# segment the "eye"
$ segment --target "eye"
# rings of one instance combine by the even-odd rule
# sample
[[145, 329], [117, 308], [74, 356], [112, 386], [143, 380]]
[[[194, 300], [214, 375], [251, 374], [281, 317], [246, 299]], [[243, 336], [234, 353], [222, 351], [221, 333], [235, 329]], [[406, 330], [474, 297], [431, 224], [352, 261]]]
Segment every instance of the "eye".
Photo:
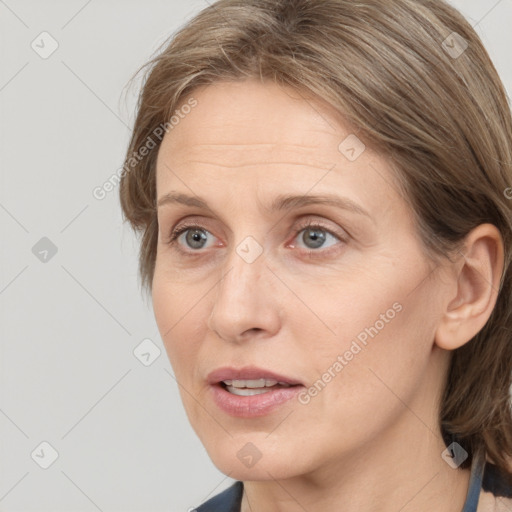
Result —
[[321, 248], [327, 248], [332, 246], [341, 241], [340, 237], [339, 237], [326, 228], [318, 224], [313, 223], [309, 223], [306, 225], [301, 227], [299, 231], [298, 231], [294, 240], [298, 240], [298, 244], [304, 244], [305, 249], [313, 250]]
[[169, 245], [174, 245], [177, 241], [179, 245], [184, 245], [190, 249], [196, 250], [208, 248], [208, 235], [212, 234], [205, 229], [199, 226], [183, 226], [177, 229], [172, 233], [169, 241]]
[[[305, 253], [321, 252], [317, 249], [327, 249], [344, 241], [343, 237], [336, 235], [329, 229], [317, 223], [309, 221], [298, 227], [293, 241], [288, 247], [301, 247]], [[167, 243], [171, 246], [178, 245], [177, 249], [183, 252], [197, 252], [219, 244], [215, 244], [215, 237], [205, 228], [198, 225], [183, 225], [173, 230]]]

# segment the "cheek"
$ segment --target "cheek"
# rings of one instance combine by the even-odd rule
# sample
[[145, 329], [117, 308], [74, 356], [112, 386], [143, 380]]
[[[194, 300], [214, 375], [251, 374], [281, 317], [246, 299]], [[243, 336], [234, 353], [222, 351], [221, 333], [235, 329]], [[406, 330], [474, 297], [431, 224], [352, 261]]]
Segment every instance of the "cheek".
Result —
[[403, 295], [391, 278], [389, 283], [378, 282], [369, 275], [363, 276], [359, 273], [351, 276], [341, 274], [329, 281], [324, 281], [320, 287], [315, 283], [304, 282], [296, 285], [295, 289], [300, 296], [307, 298], [302, 304], [292, 304], [288, 309], [287, 324], [294, 332], [293, 338], [306, 353], [305, 361], [321, 363], [315, 365], [316, 372], [325, 371], [335, 361], [337, 356], [347, 353], [347, 359], [351, 361], [360, 358], [366, 347], [372, 344], [384, 345], [386, 336], [403, 317]]
[[396, 396], [408, 396], [424, 374], [431, 352], [435, 327], [435, 315], [429, 305], [434, 291], [426, 281], [418, 287], [428, 272], [427, 268], [410, 265], [408, 275], [403, 272], [407, 265], [390, 265], [376, 272], [355, 274], [359, 277], [358, 282], [352, 277], [340, 278], [333, 284], [322, 288], [321, 293], [308, 286], [303, 287], [303, 296], [315, 298], [311, 302], [316, 319], [312, 313], [296, 309], [290, 323], [294, 328], [294, 340], [300, 340], [301, 359], [309, 362], [308, 383], [316, 383], [320, 392], [310, 399], [321, 407], [340, 403], [340, 410], [365, 410], [399, 401]]
[[193, 365], [198, 346], [197, 328], [204, 324], [204, 319], [201, 315], [200, 300], [198, 304], [197, 290], [193, 290], [188, 286], [181, 284], [177, 281], [162, 277], [156, 268], [153, 281], [152, 302], [156, 322], [170, 362], [175, 374], [179, 380], [191, 374], [185, 370]]
[[[405, 307], [399, 314], [365, 345], [356, 340], [360, 348], [354, 348], [353, 339], [342, 339], [328, 351], [323, 347], [321, 352], [313, 351], [309, 353], [310, 364], [314, 369], [308, 390], [311, 394], [307, 403], [295, 404], [296, 412], [279, 427], [283, 440], [298, 433], [308, 438], [311, 434], [321, 428], [323, 438], [312, 444], [311, 449], [327, 459], [335, 454], [357, 446], [363, 446], [389, 428], [407, 411], [403, 404], [410, 404], [414, 411], [414, 396], [422, 389], [429, 358], [429, 351], [425, 345], [413, 346], [419, 340], [411, 338], [411, 332], [420, 337], [422, 332], [410, 330], [408, 312]], [[343, 357], [341, 364], [337, 356]], [[345, 355], [348, 350], [350, 359]]]

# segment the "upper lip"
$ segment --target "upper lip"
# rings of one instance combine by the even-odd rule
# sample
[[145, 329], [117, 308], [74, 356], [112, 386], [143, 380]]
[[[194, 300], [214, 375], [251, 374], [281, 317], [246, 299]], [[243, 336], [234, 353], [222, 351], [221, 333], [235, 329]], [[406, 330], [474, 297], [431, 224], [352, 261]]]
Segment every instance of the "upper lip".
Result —
[[299, 380], [265, 369], [253, 366], [245, 366], [240, 368], [226, 367], [217, 368], [208, 374], [207, 379], [210, 384], [216, 384], [225, 380], [247, 380], [260, 379], [275, 380], [281, 383], [285, 383], [291, 385], [302, 384]]

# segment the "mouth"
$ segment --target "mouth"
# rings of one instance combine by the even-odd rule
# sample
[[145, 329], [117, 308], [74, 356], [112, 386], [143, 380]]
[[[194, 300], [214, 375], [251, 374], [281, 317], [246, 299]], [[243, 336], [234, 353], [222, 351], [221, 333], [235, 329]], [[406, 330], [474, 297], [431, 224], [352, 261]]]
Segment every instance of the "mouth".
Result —
[[241, 379], [233, 380], [228, 379], [220, 382], [220, 385], [230, 393], [240, 396], [252, 396], [271, 392], [271, 391], [282, 388], [290, 388], [292, 385], [285, 382], [280, 382], [270, 379], [260, 378], [262, 379], [240, 380]]
[[238, 369], [225, 367], [211, 372], [208, 376], [213, 402], [224, 412], [234, 417], [249, 418], [267, 415], [274, 411], [297, 395], [300, 390], [304, 388], [303, 384], [296, 379], [263, 369], [254, 367], [246, 367]]

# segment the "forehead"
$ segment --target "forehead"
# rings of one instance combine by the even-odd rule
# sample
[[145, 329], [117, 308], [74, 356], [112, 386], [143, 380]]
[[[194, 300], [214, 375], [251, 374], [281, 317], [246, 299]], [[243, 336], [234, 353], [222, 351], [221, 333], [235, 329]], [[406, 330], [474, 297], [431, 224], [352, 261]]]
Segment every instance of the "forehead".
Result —
[[262, 83], [255, 80], [248, 80], [239, 82], [222, 82], [198, 89], [190, 95], [198, 103], [165, 136], [160, 149], [163, 157], [171, 157], [174, 164], [185, 158], [189, 160], [207, 153], [210, 159], [235, 159], [241, 166], [245, 162], [256, 161], [260, 155], [273, 156], [280, 161], [292, 160], [298, 153], [305, 159], [331, 166], [340, 155], [338, 146], [351, 132], [350, 128], [324, 103], [296, 90], [269, 82]]
[[[157, 164], [157, 198], [172, 191], [202, 196], [201, 191], [209, 190], [219, 202], [234, 201], [233, 197], [245, 204], [255, 196], [275, 195], [276, 190], [298, 194], [338, 192], [348, 194], [355, 200], [367, 205], [367, 210], [374, 210], [379, 204], [386, 209], [391, 202], [400, 208], [387, 160], [357, 139], [348, 124], [325, 103], [300, 92], [271, 83], [251, 80], [238, 82], [221, 82], [195, 90], [187, 99], [193, 98], [197, 103], [165, 136], [159, 149]], [[355, 160], [346, 157], [347, 141], [361, 153]]]

